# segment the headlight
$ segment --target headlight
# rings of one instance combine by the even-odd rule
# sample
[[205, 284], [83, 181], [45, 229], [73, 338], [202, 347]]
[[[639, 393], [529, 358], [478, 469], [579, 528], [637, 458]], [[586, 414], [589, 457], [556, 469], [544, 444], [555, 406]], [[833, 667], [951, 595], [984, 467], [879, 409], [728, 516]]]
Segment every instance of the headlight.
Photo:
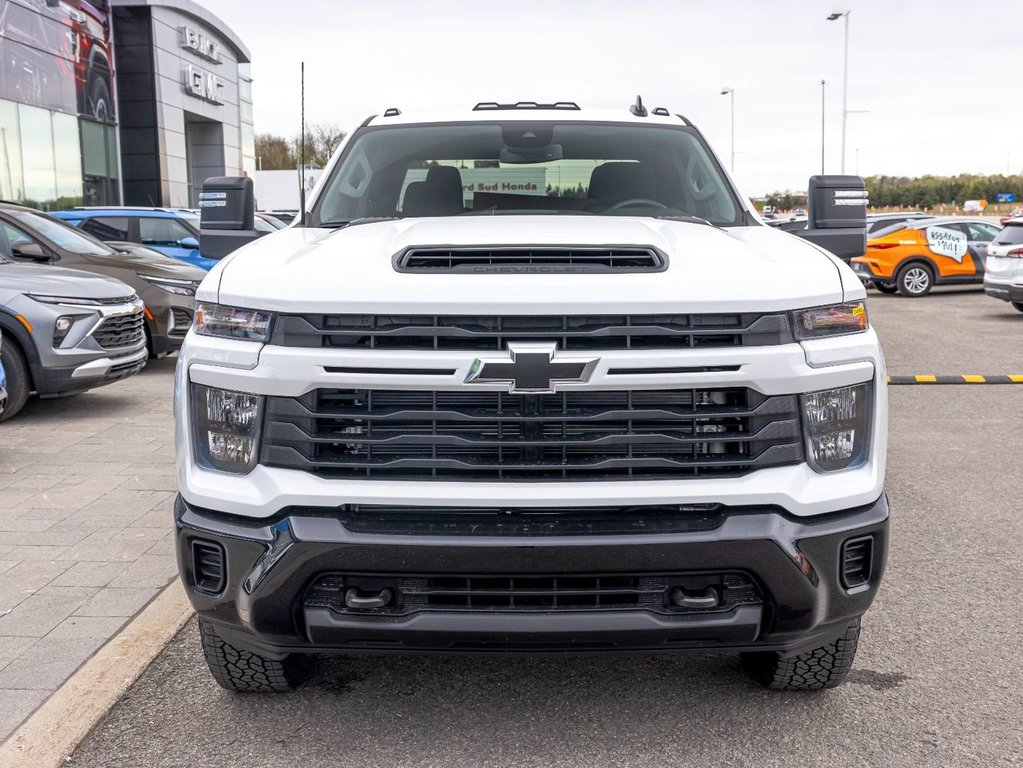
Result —
[[801, 395], [804, 420], [808, 462], [815, 471], [828, 472], [857, 467], [866, 462], [869, 444], [872, 410], [872, 382], [863, 384]]
[[191, 387], [191, 400], [194, 447], [198, 463], [203, 467], [242, 475], [252, 470], [258, 455], [264, 396], [250, 394], [209, 387], [193, 383]]
[[33, 294], [26, 294], [31, 298], [36, 301], [41, 303], [53, 305], [84, 306], [100, 306], [101, 302], [95, 299], [57, 296]]
[[870, 328], [865, 305], [862, 301], [798, 310], [794, 314], [795, 321], [794, 325], [796, 338], [802, 340], [829, 336], [863, 332]]
[[198, 334], [210, 336], [267, 342], [271, 331], [273, 315], [268, 312], [243, 308], [238, 308], [203, 302], [197, 302], [194, 318], [194, 329]]
[[199, 285], [199, 281], [158, 277], [137, 273], [138, 277], [155, 286], [163, 290], [173, 294], [187, 296], [194, 296]]

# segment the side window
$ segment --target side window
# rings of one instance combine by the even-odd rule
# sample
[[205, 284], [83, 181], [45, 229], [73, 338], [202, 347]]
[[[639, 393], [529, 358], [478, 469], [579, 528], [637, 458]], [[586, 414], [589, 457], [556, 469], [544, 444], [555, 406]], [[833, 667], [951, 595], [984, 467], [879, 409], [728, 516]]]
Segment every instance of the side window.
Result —
[[108, 241], [125, 241], [130, 239], [130, 230], [129, 219], [125, 217], [98, 217], [85, 220], [80, 226], [82, 230], [101, 240]]
[[13, 249], [21, 245], [34, 243], [34, 240], [20, 229], [16, 228], [5, 221], [0, 221], [0, 231], [2, 231], [2, 235], [0, 235], [0, 248], [2, 248], [3, 255], [9, 258], [13, 257]]
[[994, 239], [998, 232], [998, 228], [986, 224], [978, 223], [967, 223], [970, 241], [988, 242]]
[[168, 247], [177, 247], [181, 239], [194, 236], [187, 228], [179, 222], [171, 218], [139, 218], [140, 240], [142, 244]]

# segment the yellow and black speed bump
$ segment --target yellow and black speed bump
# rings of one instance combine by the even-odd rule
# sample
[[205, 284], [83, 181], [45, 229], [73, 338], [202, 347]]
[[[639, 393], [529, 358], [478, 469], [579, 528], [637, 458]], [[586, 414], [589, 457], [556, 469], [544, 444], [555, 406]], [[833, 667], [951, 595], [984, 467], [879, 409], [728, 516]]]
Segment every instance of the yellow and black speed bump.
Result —
[[1009, 374], [987, 375], [964, 374], [962, 375], [918, 375], [888, 376], [887, 380], [890, 385], [950, 385], [973, 384], [1023, 384], [1023, 374]]

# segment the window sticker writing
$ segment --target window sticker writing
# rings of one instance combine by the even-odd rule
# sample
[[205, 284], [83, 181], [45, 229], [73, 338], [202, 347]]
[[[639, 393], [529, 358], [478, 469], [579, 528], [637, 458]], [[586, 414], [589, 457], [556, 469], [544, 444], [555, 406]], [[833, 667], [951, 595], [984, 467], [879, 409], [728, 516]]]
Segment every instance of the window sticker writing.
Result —
[[929, 247], [934, 253], [951, 258], [961, 263], [967, 252], [968, 239], [966, 234], [957, 230], [939, 226], [932, 226], [925, 229]]

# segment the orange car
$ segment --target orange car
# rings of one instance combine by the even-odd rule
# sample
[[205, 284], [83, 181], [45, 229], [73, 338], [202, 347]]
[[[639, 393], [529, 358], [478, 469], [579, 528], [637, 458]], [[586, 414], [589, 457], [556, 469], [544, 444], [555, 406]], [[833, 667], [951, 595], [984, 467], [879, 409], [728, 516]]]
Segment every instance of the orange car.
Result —
[[949, 217], [912, 220], [879, 230], [868, 240], [866, 255], [852, 259], [852, 266], [862, 280], [870, 282], [883, 293], [899, 293], [905, 296], [918, 297], [927, 294], [934, 285], [983, 283], [986, 248], [1001, 228], [991, 220], [977, 217]]

